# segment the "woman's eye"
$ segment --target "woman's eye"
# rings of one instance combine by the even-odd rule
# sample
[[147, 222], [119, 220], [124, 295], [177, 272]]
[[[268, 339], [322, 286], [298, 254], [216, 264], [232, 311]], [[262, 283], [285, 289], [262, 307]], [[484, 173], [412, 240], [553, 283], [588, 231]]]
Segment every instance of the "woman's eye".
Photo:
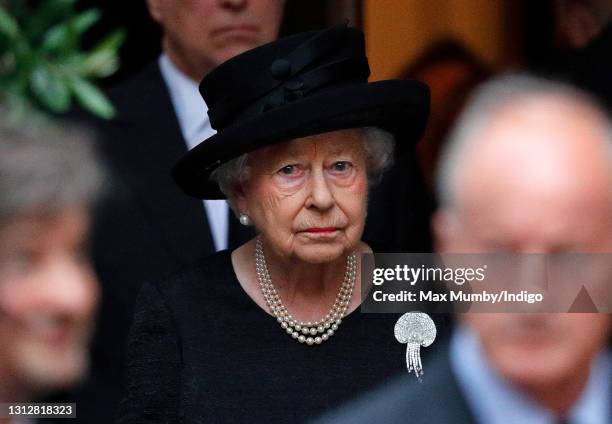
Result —
[[295, 175], [298, 173], [299, 169], [297, 165], [289, 165], [282, 167], [278, 172], [284, 175]]
[[339, 161], [334, 163], [332, 167], [333, 171], [342, 173], [347, 171], [351, 169], [352, 168], [352, 164], [350, 162], [346, 161]]

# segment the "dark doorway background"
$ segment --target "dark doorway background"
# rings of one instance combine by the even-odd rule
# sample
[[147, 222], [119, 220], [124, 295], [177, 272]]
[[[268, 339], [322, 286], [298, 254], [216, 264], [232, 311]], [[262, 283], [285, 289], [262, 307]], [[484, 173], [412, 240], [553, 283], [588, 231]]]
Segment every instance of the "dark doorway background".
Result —
[[522, 21], [523, 55], [525, 66], [529, 69], [535, 71], [545, 71], [556, 68], [558, 64], [560, 52], [556, 44], [555, 33], [555, 9], [554, 0], [541, 0], [537, 1], [527, 0], [522, 0]]

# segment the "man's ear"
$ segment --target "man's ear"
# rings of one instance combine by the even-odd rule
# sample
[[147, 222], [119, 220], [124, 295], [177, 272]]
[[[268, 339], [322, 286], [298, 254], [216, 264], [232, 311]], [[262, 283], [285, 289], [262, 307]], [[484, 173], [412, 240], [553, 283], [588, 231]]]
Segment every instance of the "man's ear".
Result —
[[163, 10], [162, 6], [163, 0], [146, 0], [147, 7], [150, 15], [157, 23], [161, 24], [163, 19]]
[[443, 208], [435, 212], [432, 218], [431, 223], [434, 239], [434, 247], [437, 252], [443, 253], [456, 251], [458, 247], [458, 242], [461, 236], [459, 219], [456, 212], [449, 209]]

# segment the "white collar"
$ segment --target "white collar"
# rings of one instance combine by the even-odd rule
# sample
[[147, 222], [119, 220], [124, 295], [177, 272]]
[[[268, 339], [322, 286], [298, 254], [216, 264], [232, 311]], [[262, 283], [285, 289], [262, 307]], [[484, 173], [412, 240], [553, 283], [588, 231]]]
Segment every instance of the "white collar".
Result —
[[207, 113], [208, 108], [205, 102], [201, 96], [198, 89], [198, 83], [178, 69], [166, 54], [162, 53], [158, 60], [161, 73], [169, 90], [170, 95], [183, 137], [189, 149], [194, 147], [206, 138], [215, 134], [215, 130], [210, 127], [210, 122]]
[[[188, 149], [191, 149], [213, 135], [217, 132], [211, 127], [209, 118], [207, 114], [208, 107], [199, 92], [197, 83], [177, 68], [164, 52], [159, 58], [159, 65], [162, 76], [167, 86], [183, 137]], [[223, 200], [205, 200], [204, 205], [216, 250], [221, 250], [227, 248], [228, 242], [229, 223], [228, 204]]]

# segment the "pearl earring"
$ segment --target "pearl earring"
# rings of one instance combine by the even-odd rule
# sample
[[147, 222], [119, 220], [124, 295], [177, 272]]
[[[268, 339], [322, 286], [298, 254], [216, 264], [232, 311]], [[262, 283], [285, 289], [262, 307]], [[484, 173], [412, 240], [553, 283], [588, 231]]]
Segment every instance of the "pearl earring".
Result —
[[250, 217], [245, 213], [240, 213], [239, 217], [239, 221], [242, 225], [247, 226], [249, 226], [251, 223]]

